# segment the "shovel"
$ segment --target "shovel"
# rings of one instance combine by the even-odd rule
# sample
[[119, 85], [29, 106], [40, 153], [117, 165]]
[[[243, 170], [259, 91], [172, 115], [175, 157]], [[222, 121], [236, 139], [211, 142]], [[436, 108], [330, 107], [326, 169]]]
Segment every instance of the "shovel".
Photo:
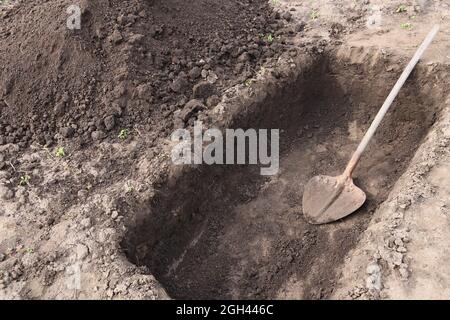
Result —
[[307, 183], [303, 196], [303, 212], [307, 221], [312, 224], [324, 224], [339, 220], [349, 215], [361, 207], [364, 203], [366, 199], [366, 193], [353, 183], [352, 174], [361, 156], [403, 85], [439, 30], [439, 25], [435, 25], [425, 39], [405, 69], [382, 106], [352, 157], [342, 175], [335, 177], [320, 175], [313, 178]]

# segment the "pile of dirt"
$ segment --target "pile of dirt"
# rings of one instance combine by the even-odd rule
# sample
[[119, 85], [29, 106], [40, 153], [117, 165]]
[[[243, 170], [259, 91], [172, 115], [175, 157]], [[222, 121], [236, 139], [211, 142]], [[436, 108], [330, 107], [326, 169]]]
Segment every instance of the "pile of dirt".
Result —
[[81, 146], [110, 137], [115, 139], [120, 129], [137, 127], [163, 135], [169, 133], [173, 126], [186, 125], [199, 109], [189, 110], [193, 98], [200, 99], [200, 108], [208, 108], [217, 104], [222, 89], [239, 82], [245, 82], [266, 59], [286, 50], [285, 31], [281, 30], [287, 18], [274, 13], [265, 0], [206, 0], [191, 2], [176, 0], [118, 1], [114, 0], [80, 1], [82, 16], [80, 30], [68, 30], [66, 8], [74, 3], [68, 0], [49, 1], [39, 0], [0, 9], [0, 59], [3, 63], [0, 78], [0, 145], [13, 142], [23, 148], [34, 142], [49, 146], [63, 139], [72, 138]]

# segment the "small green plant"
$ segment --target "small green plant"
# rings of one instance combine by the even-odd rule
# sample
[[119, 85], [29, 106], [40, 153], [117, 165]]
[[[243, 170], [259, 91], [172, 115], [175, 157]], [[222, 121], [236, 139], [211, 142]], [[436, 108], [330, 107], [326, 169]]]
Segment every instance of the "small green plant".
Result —
[[246, 87], [250, 87], [253, 81], [251, 80], [253, 79], [249, 79], [245, 80], [244, 84]]
[[402, 23], [400, 26], [401, 29], [407, 30], [411, 30], [412, 28], [412, 24], [408, 22], [406, 23]]
[[19, 185], [22, 186], [28, 185], [31, 178], [29, 175], [26, 174], [20, 177]]
[[274, 38], [273, 34], [268, 34], [266, 35], [261, 33], [260, 35], [259, 33], [259, 37], [263, 40], [269, 43], [270, 45], [274, 40], [276, 38]]
[[126, 192], [127, 194], [132, 193], [134, 192], [134, 188], [131, 184], [127, 184], [126, 187]]
[[120, 130], [118, 137], [118, 138], [122, 140], [126, 140], [127, 139], [129, 134], [129, 130], [127, 129], [124, 129]]
[[319, 18], [319, 14], [318, 10], [312, 10], [310, 14], [310, 18], [311, 20], [315, 20]]
[[271, 0], [272, 4], [275, 6], [279, 4], [279, 0]]
[[407, 11], [406, 5], [403, 4], [401, 5], [397, 8], [395, 12], [398, 13], [402, 13]]
[[65, 156], [65, 148], [63, 147], [58, 147], [55, 153], [56, 157], [57, 157], [61, 158]]
[[31, 248], [26, 248], [25, 251], [25, 253], [30, 254], [31, 254], [35, 251]]

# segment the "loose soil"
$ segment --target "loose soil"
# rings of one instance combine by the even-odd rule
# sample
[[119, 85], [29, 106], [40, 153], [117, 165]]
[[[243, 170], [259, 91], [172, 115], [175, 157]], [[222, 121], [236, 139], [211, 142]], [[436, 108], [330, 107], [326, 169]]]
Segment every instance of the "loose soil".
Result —
[[[445, 187], [450, 139], [448, 57], [450, 7], [442, 0], [408, 5], [405, 13], [395, 13], [400, 1], [315, 1], [215, 0], [77, 1], [82, 10], [82, 30], [71, 31], [66, 28], [66, 10], [72, 0], [35, 1], [2, 1], [0, 11], [0, 299], [154, 299], [177, 298], [345, 298], [414, 297], [448, 297], [449, 293], [440, 289], [448, 278], [448, 211], [450, 195]], [[442, 31], [400, 94], [356, 172], [356, 183], [369, 194], [366, 205], [348, 218], [326, 226], [309, 226], [302, 217], [301, 197], [305, 181], [317, 174], [339, 174], [417, 45], [435, 21], [442, 24]], [[175, 128], [191, 128], [194, 120], [202, 120], [206, 128], [280, 128], [281, 132], [281, 163], [279, 175], [263, 178], [257, 166], [217, 166], [175, 167], [170, 160], [170, 135]], [[384, 20], [373, 26], [367, 23], [381, 10]], [[56, 147], [65, 147], [65, 157], [55, 156]], [[75, 288], [72, 281], [77, 273], [81, 276], [80, 286]], [[412, 22], [412, 30], [399, 29], [403, 22]], [[129, 130], [126, 139], [117, 138], [122, 129]], [[383, 287], [372, 286], [382, 276]]]
[[96, 1], [79, 1], [82, 12], [82, 30], [67, 30], [65, 9], [73, 2], [65, 0], [24, 3], [2, 12], [0, 57], [3, 69], [0, 79], [0, 144], [15, 143], [24, 148], [34, 141], [47, 146], [52, 146], [62, 139], [70, 138], [82, 146], [110, 137], [115, 138], [121, 128], [131, 128], [141, 125], [145, 131], [151, 131], [159, 135], [167, 135], [179, 122], [174, 113], [179, 110], [194, 96], [193, 87], [206, 81], [213, 83], [199, 94], [204, 103], [210, 107], [217, 105], [221, 89], [246, 80], [268, 59], [283, 51], [284, 44], [267, 42], [267, 35], [272, 35], [284, 25], [283, 19], [272, 13], [267, 1], [197, 1], [190, 3], [178, 0], [160, 1]]

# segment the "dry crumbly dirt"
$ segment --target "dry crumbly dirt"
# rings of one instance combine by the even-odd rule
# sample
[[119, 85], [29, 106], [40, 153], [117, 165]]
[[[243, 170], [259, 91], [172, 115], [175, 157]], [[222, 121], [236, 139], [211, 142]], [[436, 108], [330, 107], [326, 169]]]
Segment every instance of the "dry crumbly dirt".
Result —
[[[448, 298], [449, 222], [450, 191], [448, 187], [450, 126], [449, 65], [449, 6], [443, 1], [419, 1], [406, 4], [405, 12], [395, 13], [401, 2], [363, 1], [320, 1], [308, 4], [298, 1], [195, 1], [190, 4], [180, 1], [80, 1], [83, 27], [79, 32], [65, 29], [65, 9], [72, 1], [10, 2], [0, 8], [0, 58], [2, 62], [0, 84], [0, 299], [45, 299], [288, 298], [299, 299]], [[306, 224], [301, 214], [301, 195], [304, 184], [312, 175], [339, 173], [417, 45], [435, 21], [440, 23], [442, 31], [403, 89], [357, 171], [355, 180], [368, 194], [367, 204], [352, 216], [334, 224], [318, 227]], [[209, 127], [282, 128], [280, 174], [267, 179], [260, 177], [256, 167], [176, 167], [171, 164], [169, 137], [174, 128], [191, 127], [196, 118]], [[65, 157], [55, 157], [55, 148], [64, 146]], [[129, 131], [124, 141], [117, 137], [122, 128]], [[399, 27], [404, 22], [411, 22], [411, 31]], [[78, 274], [81, 286], [75, 287]]]

